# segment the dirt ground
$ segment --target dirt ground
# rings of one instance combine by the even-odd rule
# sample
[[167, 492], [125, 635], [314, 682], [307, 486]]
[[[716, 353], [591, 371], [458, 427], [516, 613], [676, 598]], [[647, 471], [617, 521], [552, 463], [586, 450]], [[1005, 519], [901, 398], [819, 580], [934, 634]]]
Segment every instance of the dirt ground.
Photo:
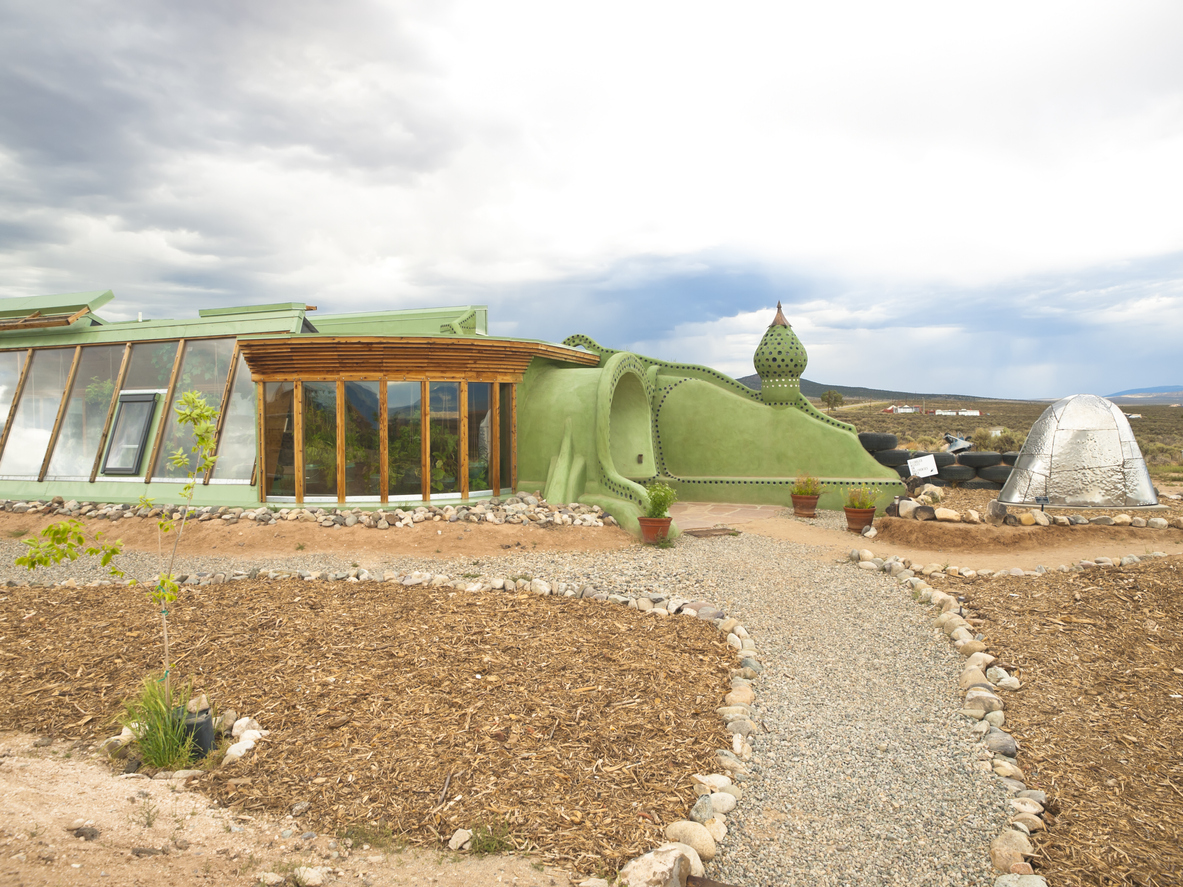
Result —
[[[214, 606], [184, 606], [174, 616], [179, 664], [215, 700], [227, 698], [273, 731], [243, 768], [200, 776], [187, 784], [122, 776], [87, 753], [124, 699], [155, 664], [157, 627], [134, 589], [0, 589], [0, 718], [13, 732], [0, 734], [0, 887], [66, 884], [256, 883], [261, 872], [289, 874], [299, 865], [329, 866], [345, 884], [566, 887], [570, 872], [605, 872], [658, 839], [659, 826], [683, 814], [693, 793], [686, 780], [725, 739], [714, 717], [731, 660], [712, 627], [689, 620], [655, 620], [612, 605], [508, 595], [423, 594], [376, 599], [342, 583], [235, 583]], [[1038, 840], [1037, 869], [1057, 885], [1177, 884], [1183, 792], [1183, 638], [1171, 617], [1183, 608], [1183, 531], [1095, 527], [1028, 529], [953, 526], [877, 519], [880, 537], [869, 541], [786, 517], [734, 524], [744, 531], [819, 545], [818, 559], [834, 560], [853, 547], [981, 569], [1066, 563], [1085, 557], [1163, 551], [1177, 556], [1113, 570], [947, 583], [963, 595], [993, 650], [1027, 684], [1007, 711], [1032, 785], [1052, 795], [1055, 826]], [[305, 524], [269, 527], [191, 525], [184, 545], [220, 553], [372, 553], [480, 556], [513, 547], [610, 550], [636, 544], [620, 529], [418, 525], [413, 531], [324, 530]], [[479, 823], [505, 836], [524, 856], [453, 854], [440, 850], [454, 827]], [[126, 519], [117, 532], [131, 548], [155, 549], [151, 526]], [[0, 513], [0, 533], [35, 532], [49, 520]], [[100, 831], [93, 842], [74, 837], [65, 828], [80, 819]], [[288, 812], [301, 801], [310, 805], [294, 819]], [[420, 846], [404, 848], [390, 832]]]

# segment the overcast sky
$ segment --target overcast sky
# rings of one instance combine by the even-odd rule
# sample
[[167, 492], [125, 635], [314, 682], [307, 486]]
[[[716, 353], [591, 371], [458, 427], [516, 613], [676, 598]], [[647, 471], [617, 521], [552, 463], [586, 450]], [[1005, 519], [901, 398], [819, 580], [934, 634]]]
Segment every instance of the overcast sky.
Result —
[[195, 316], [196, 308], [271, 301], [306, 301], [323, 313], [472, 303], [489, 305], [492, 333], [555, 340], [580, 331], [611, 347], [745, 375], [778, 300], [810, 355], [806, 377], [824, 383], [1008, 397], [1055, 397], [1183, 382], [1183, 2], [885, 3], [504, 0], [375, 2], [39, 2], [0, 2], [0, 296], [112, 289], [117, 297], [102, 313], [112, 318]]

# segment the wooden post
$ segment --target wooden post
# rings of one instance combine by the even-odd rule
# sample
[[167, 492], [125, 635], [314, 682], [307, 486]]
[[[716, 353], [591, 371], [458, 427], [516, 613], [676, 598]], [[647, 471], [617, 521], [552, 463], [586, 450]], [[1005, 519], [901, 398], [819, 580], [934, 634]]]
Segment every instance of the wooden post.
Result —
[[488, 450], [489, 468], [489, 481], [493, 496], [500, 497], [500, 382], [493, 382], [490, 386], [490, 397], [489, 446]]
[[294, 476], [293, 493], [298, 504], [303, 502], [304, 495], [305, 477], [303, 427], [303, 382], [295, 379], [292, 383], [291, 417], [293, 445], [293, 469]]
[[379, 455], [380, 463], [379, 468], [380, 502], [386, 504], [389, 498], [389, 464], [388, 455], [389, 451], [388, 430], [388, 380], [384, 377], [379, 380], [379, 400], [378, 413], [379, 435]]
[[22, 395], [33, 358], [34, 351], [31, 347], [26, 353], [25, 361], [18, 380], [3, 431], [0, 435], [0, 458], [2, 458], [4, 448], [7, 442], [16, 413], [18, 404]]
[[511, 432], [510, 437], [510, 476], [511, 492], [516, 491], [518, 486], [517, 437], [516, 390], [516, 385], [511, 383], [509, 401], [510, 415], [509, 419]]
[[145, 484], [150, 483], [152, 478], [156, 462], [169, 422], [169, 416], [176, 384], [185, 349], [186, 340], [182, 338], [178, 340], [177, 352], [174, 361], [164, 402], [165, 406], [160, 421], [150, 458], [145, 469], [144, 478]]
[[458, 407], [459, 413], [459, 436], [460, 440], [458, 456], [459, 490], [462, 499], [467, 500], [469, 493], [469, 478], [468, 467], [469, 463], [468, 442], [468, 383], [464, 380], [460, 380], [459, 385]]
[[431, 479], [430, 470], [430, 394], [428, 381], [424, 380], [421, 383], [421, 492], [423, 501], [430, 501], [430, 483]]
[[265, 383], [257, 381], [256, 387], [257, 421], [257, 439], [255, 467], [252, 474], [252, 485], [257, 475], [259, 480], [258, 491], [260, 504], [266, 502], [270, 478], [267, 472], [266, 457], [266, 428], [265, 415], [266, 411], [265, 394]]
[[44, 481], [60, 432], [63, 421], [72, 397], [72, 390], [81, 358], [82, 346], [75, 346], [75, 352], [55, 421], [38, 476], [38, 482]]
[[128, 368], [130, 363], [132, 345], [129, 341], [125, 347], [123, 358], [118, 372], [112, 397], [106, 417], [89, 480], [90, 483], [94, 483], [101, 465], [104, 451]]
[[336, 382], [336, 422], [337, 426], [336, 445], [337, 463], [336, 467], [337, 483], [337, 496], [339, 504], [345, 504], [346, 490], [345, 437], [345, 414], [344, 381], [339, 378]]
[[[225, 421], [226, 410], [236, 377], [239, 352], [239, 347], [236, 341], [232, 352], [228, 374], [220, 404], [215, 430], [214, 455], [216, 459], [220, 444], [221, 436]], [[203, 485], [208, 485], [212, 477], [215, 465], [205, 472], [203, 479]]]

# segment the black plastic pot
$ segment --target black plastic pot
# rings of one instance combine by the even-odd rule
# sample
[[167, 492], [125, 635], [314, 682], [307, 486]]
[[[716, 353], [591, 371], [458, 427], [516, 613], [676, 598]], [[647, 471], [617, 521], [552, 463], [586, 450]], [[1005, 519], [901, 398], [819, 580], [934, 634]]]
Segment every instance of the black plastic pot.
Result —
[[184, 720], [184, 730], [186, 737], [192, 737], [196, 754], [196, 760], [204, 759], [214, 747], [215, 735], [212, 716], [209, 709], [204, 709], [196, 713], [185, 713]]

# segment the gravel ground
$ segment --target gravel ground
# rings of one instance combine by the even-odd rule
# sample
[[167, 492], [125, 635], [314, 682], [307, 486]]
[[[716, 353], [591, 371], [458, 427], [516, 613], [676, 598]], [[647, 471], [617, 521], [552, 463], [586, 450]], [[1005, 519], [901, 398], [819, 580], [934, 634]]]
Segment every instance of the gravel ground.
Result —
[[[730, 832], [707, 875], [743, 887], [804, 885], [992, 885], [988, 843], [1006, 824], [1007, 794], [991, 777], [972, 768], [979, 749], [967, 720], [958, 716], [960, 658], [942, 635], [928, 626], [930, 616], [887, 577], [842, 564], [821, 563], [805, 546], [748, 534], [705, 539], [684, 538], [670, 549], [639, 547], [610, 552], [514, 553], [495, 558], [444, 560], [406, 557], [359, 564], [372, 571], [421, 569], [458, 575], [478, 572], [487, 577], [525, 575], [548, 580], [594, 584], [605, 590], [660, 591], [717, 602], [743, 622], [752, 635], [766, 669], [757, 684], [756, 714], [767, 731], [753, 738], [755, 773], [744, 785], [745, 798], [728, 820]], [[351, 566], [344, 559], [310, 553], [251, 562], [211, 556], [178, 564], [178, 572], [213, 572], [262, 566], [279, 569], [342, 570]], [[103, 577], [100, 567], [83, 562], [37, 571], [41, 582], [71, 576], [80, 582]], [[149, 576], [155, 569], [156, 557], [129, 551], [123, 558]], [[11, 563], [20, 543], [0, 541], [0, 562]], [[10, 567], [4, 577], [26, 582], [29, 575]]]

